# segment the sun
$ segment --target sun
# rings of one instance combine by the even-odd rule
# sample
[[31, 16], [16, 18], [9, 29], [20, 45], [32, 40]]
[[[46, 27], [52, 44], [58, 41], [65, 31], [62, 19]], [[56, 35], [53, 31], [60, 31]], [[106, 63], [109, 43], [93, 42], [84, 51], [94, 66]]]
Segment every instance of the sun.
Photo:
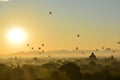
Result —
[[18, 44], [22, 43], [26, 40], [27, 36], [25, 30], [20, 27], [16, 26], [12, 28], [8, 30], [8, 31], [6, 35], [7, 38], [9, 42], [16, 44]]

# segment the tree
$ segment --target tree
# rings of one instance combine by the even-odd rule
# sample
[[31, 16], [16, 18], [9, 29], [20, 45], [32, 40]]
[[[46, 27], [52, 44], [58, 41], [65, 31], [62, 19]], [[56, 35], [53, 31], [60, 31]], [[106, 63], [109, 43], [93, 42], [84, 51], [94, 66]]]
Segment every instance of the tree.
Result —
[[81, 80], [81, 76], [82, 78], [81, 74], [80, 69], [77, 65], [78, 64], [71, 62], [69, 62], [65, 64], [60, 67], [59, 69], [61, 72], [65, 72], [70, 78], [72, 80]]

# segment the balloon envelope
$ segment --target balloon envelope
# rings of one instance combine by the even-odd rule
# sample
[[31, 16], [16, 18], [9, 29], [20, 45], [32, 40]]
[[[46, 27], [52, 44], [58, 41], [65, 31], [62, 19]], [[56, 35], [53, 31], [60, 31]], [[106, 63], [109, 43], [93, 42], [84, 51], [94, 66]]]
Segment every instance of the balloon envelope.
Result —
[[49, 14], [51, 15], [52, 13], [50, 10]]
[[76, 47], [76, 50], [78, 50], [78, 47]]
[[46, 51], [42, 50], [42, 54], [43, 53]]
[[42, 48], [39, 47], [38, 49], [40, 50]]
[[120, 42], [117, 43], [120, 44]]
[[29, 46], [29, 44], [26, 45]]
[[34, 48], [35, 47], [30, 48], [33, 50]]
[[78, 37], [80, 37], [79, 33], [77, 36]]
[[44, 46], [44, 44], [41, 45]]

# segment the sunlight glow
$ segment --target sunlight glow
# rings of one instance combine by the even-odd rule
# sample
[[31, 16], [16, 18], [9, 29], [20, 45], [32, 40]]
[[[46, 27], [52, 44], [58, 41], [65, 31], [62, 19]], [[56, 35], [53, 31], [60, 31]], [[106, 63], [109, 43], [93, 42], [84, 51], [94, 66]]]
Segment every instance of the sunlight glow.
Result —
[[1, 1], [10, 1], [8, 0], [0, 0]]
[[18, 44], [22, 43], [26, 40], [27, 36], [24, 30], [19, 27], [15, 27], [9, 30], [8, 31], [6, 36], [7, 36], [8, 41], [13, 43]]

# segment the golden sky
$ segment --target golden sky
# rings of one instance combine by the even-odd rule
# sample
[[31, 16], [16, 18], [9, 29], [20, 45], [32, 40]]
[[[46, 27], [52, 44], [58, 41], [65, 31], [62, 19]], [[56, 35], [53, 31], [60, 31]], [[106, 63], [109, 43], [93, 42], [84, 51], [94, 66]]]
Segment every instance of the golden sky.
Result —
[[[109, 47], [113, 49], [119, 49], [120, 45], [117, 44], [118, 41], [120, 41], [120, 31], [119, 33], [120, 27], [120, 8], [119, 10], [120, 5], [120, 1], [118, 0], [105, 0], [107, 1], [102, 0], [98, 1], [94, 0], [90, 1], [88, 0], [82, 1], [84, 0], [68, 0], [70, 1], [65, 0], [61, 1], [61, 0], [57, 1], [53, 0], [11, 0], [5, 1], [0, 0], [0, 34], [1, 38], [0, 43], [0, 48], [1, 54], [4, 53], [9, 53], [21, 51], [27, 51], [31, 50], [31, 47], [34, 47], [36, 51], [44, 42], [45, 45], [43, 49], [46, 51], [53, 50], [59, 50], [63, 49], [68, 50], [74, 50], [77, 45], [80, 49], [89, 50], [94, 50], [97, 48], [101, 49], [103, 47]], [[27, 37], [25, 41], [23, 43], [17, 44], [11, 43], [9, 39], [6, 39], [5, 33], [6, 34], [13, 26], [17, 26], [23, 29], [24, 29], [25, 33], [27, 33]], [[27, 47], [26, 44], [30, 43], [30, 47]], [[53, 11], [52, 12], [50, 16], [49, 11]], [[78, 39], [77, 34], [81, 34], [80, 35]]]

